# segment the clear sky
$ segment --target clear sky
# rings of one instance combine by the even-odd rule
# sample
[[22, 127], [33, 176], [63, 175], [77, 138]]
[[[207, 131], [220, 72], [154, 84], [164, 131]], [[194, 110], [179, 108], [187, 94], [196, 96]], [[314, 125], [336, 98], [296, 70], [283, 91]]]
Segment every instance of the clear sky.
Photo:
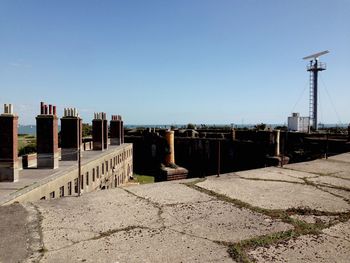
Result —
[[304, 56], [328, 49], [330, 53], [322, 57], [322, 61], [327, 63], [327, 70], [321, 73], [320, 86], [320, 109], [319, 120], [324, 123], [350, 123], [350, 0], [140, 0], [114, 1], [98, 0], [0, 0], [0, 103], [13, 103], [21, 124], [34, 124], [41, 100], [57, 105], [60, 117], [64, 107], [77, 107], [85, 122], [91, 121], [94, 112], [104, 111], [108, 114], [122, 114], [127, 124], [172, 124], [201, 123], [230, 124], [285, 123], [292, 110], [308, 116], [308, 73], [305, 69], [307, 62], [302, 60]]

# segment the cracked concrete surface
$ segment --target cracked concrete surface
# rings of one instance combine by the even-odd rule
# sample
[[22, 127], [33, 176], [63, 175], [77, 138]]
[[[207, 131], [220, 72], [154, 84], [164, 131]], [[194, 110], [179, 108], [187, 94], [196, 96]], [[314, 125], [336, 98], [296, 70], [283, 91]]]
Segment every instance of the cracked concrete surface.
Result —
[[[16, 204], [0, 209], [0, 227], [0, 262], [175, 262], [237, 262], [240, 258], [230, 252], [230, 248], [235, 244], [270, 236], [277, 239], [270, 244], [244, 248], [240, 253], [244, 253], [249, 258], [258, 262], [346, 262], [350, 256], [350, 200], [350, 191], [339, 186], [340, 179], [333, 176], [340, 173], [348, 174], [350, 170], [348, 155], [338, 156], [330, 160], [318, 160], [314, 162], [292, 165], [284, 169], [272, 167], [209, 177], [201, 181], [195, 179], [135, 186], [89, 193], [78, 198], [69, 197], [23, 205]], [[318, 227], [319, 232], [306, 232], [289, 239], [278, 240], [279, 233], [295, 232], [296, 225], [305, 222], [306, 226]], [[265, 211], [277, 212], [277, 216], [271, 217]], [[244, 202], [246, 206], [240, 206], [238, 202]]]
[[323, 230], [321, 235], [307, 235], [268, 247], [260, 247], [249, 252], [249, 255], [258, 262], [279, 262], [284, 263], [288, 262], [292, 263], [305, 262], [323, 263], [336, 262], [349, 262], [350, 250], [350, 226], [349, 221], [345, 223], [340, 223], [328, 229]]
[[[237, 199], [257, 207], [269, 209], [286, 209], [299, 207], [300, 208], [307, 208], [329, 212], [344, 212], [350, 210], [350, 205], [342, 199], [309, 185], [303, 184], [297, 184], [288, 182], [266, 181], [247, 180], [240, 178], [234, 174], [225, 174], [218, 178], [212, 177], [209, 178], [205, 181], [197, 184], [198, 186], [227, 196], [233, 199]], [[254, 170], [258, 173], [259, 173], [259, 170]], [[240, 172], [241, 175], [246, 172]]]
[[235, 242], [260, 235], [264, 235], [273, 232], [285, 231], [292, 228], [292, 226], [276, 220], [273, 220], [269, 217], [246, 209], [236, 208], [233, 204], [221, 201], [209, 201], [209, 202], [181, 204], [173, 206], [169, 206], [164, 208], [163, 218], [165, 219], [165, 226], [177, 231], [191, 235], [208, 239], [227, 242]]
[[301, 178], [308, 178], [316, 176], [309, 173], [295, 171], [274, 167], [266, 167], [268, 168], [257, 169], [240, 172], [236, 172], [235, 174], [237, 174], [240, 178], [251, 179], [267, 180], [272, 181], [282, 181], [287, 182], [304, 183], [304, 180]]

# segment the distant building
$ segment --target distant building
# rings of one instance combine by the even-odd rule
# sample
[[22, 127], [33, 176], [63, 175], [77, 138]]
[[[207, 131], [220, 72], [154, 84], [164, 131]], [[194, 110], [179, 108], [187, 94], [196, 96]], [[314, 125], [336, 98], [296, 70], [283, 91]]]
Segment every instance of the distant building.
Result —
[[289, 131], [308, 132], [309, 126], [309, 122], [310, 118], [308, 117], [300, 117], [300, 114], [298, 113], [292, 113], [292, 116], [288, 117], [288, 129]]

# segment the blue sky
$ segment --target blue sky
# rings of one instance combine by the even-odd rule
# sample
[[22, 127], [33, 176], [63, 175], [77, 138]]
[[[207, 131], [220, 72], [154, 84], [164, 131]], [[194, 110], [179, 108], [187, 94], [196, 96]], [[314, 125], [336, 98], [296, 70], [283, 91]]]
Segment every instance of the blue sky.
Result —
[[122, 114], [127, 124], [168, 124], [209, 123], [224, 124], [285, 123], [292, 110], [308, 116], [308, 74], [305, 70], [307, 62], [301, 59], [306, 55], [328, 49], [330, 53], [321, 58], [327, 65], [327, 70], [321, 73], [320, 88], [320, 109], [319, 120], [324, 123], [350, 123], [350, 84], [349, 80], [350, 64], [350, 0], [344, 0], [189, 0], [142, 0], [118, 1], [78, 0], [72, 1], [0, 0], [0, 103], [13, 103], [22, 124], [33, 124], [38, 113], [40, 100], [57, 105], [60, 116], [64, 107], [77, 107], [85, 122], [90, 122], [94, 112], [104, 111], [108, 114]]

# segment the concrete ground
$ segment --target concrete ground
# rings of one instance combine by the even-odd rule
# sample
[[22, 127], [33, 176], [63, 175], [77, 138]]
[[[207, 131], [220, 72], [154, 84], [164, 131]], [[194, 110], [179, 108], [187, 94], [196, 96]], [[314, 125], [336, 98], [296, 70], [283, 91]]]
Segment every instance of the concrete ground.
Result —
[[138, 185], [86, 194], [81, 197], [70, 197], [24, 205], [16, 204], [0, 208], [0, 262], [196, 262], [349, 262], [350, 254], [350, 187], [348, 183], [350, 172], [350, 153], [323, 160], [288, 165], [283, 168], [272, 167], [198, 179], [194, 179], [143, 185]]

